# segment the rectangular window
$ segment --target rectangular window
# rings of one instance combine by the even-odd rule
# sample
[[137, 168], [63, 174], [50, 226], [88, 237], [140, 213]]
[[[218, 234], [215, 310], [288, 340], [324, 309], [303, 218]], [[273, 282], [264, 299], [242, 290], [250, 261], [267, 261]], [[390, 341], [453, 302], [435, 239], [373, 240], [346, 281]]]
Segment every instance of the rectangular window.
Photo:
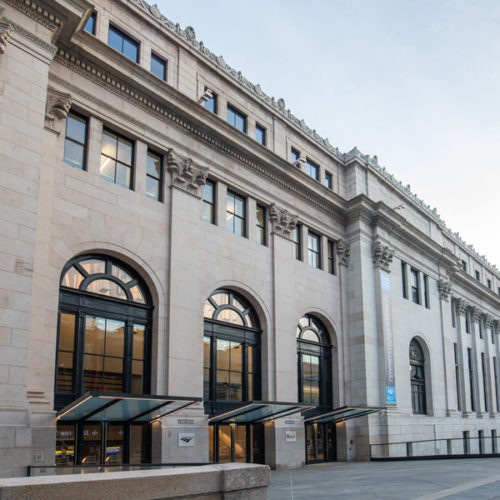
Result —
[[500, 384], [498, 376], [497, 360], [495, 356], [493, 359], [494, 378], [495, 388], [495, 392], [496, 406], [497, 412], [500, 412], [500, 389], [499, 384]]
[[403, 298], [408, 299], [408, 294], [407, 273], [407, 264], [401, 261], [402, 286], [402, 288]]
[[292, 232], [292, 239], [294, 246], [294, 256], [296, 260], [302, 260], [302, 249], [301, 230], [301, 226], [297, 224], [293, 231]]
[[469, 435], [469, 431], [463, 431], [463, 439], [464, 445], [463, 443], [464, 450], [464, 454], [469, 454], [470, 452], [470, 446], [469, 439], [470, 441]]
[[475, 276], [476, 280], [480, 281], [480, 273], [477, 269], [475, 272]]
[[492, 429], [494, 430], [491, 430], [492, 449], [492, 453], [497, 453], [498, 451], [497, 437], [496, 430]]
[[481, 319], [478, 320], [478, 325], [479, 335], [480, 339], [483, 339], [483, 328]]
[[131, 37], [124, 32], [114, 26], [110, 24], [109, 26], [108, 39], [108, 45], [124, 55], [133, 61], [137, 63], [139, 62], [139, 43]]
[[483, 430], [479, 430], [478, 433], [479, 449], [479, 453], [482, 454], [485, 452], [484, 441], [484, 432]]
[[462, 405], [460, 391], [460, 369], [458, 353], [458, 348], [457, 343], [454, 343], [454, 351], [455, 373], [456, 391], [457, 403], [457, 407], [458, 411], [462, 411]]
[[424, 303], [426, 308], [430, 308], [429, 294], [428, 277], [427, 275], [423, 275], [424, 295]]
[[229, 232], [242, 236], [246, 236], [246, 199], [233, 192], [228, 191], [226, 201], [226, 226]]
[[218, 106], [218, 98], [217, 94], [210, 89], [206, 87], [205, 90], [205, 97], [203, 105], [206, 109], [215, 114], [217, 114]]
[[471, 348], [467, 348], [468, 358], [468, 364], [469, 378], [470, 392], [470, 396], [471, 410], [474, 411], [476, 410], [475, 404], [474, 383], [474, 376], [473, 367], [472, 356], [472, 352]]
[[465, 260], [463, 260], [461, 261], [462, 269], [465, 272], [467, 272], [467, 264]]
[[456, 326], [456, 310], [455, 303], [452, 299], [450, 302], [451, 306], [451, 311], [452, 327], [455, 328]]
[[132, 189], [134, 146], [133, 142], [110, 130], [104, 128], [102, 138], [102, 148], [100, 170], [100, 176], [116, 184]]
[[321, 267], [321, 237], [318, 235], [309, 231], [308, 236], [308, 262], [310, 266], [320, 269]]
[[306, 158], [306, 173], [313, 178], [317, 180], [319, 180], [319, 173], [320, 169], [318, 165], [308, 158]]
[[300, 152], [292, 147], [291, 150], [291, 156], [292, 162], [297, 162], [300, 158]]
[[328, 240], [327, 244], [328, 258], [328, 272], [331, 274], [335, 274], [335, 244], [332, 240]]
[[470, 314], [468, 310], [467, 310], [465, 314], [465, 327], [466, 333], [471, 333], [471, 329]]
[[417, 304], [421, 304], [420, 294], [420, 290], [419, 273], [416, 269], [410, 268], [411, 283], [411, 287], [412, 301]]
[[264, 146], [266, 146], [266, 129], [258, 124], [256, 124], [256, 138], [257, 142], [258, 142]]
[[95, 35], [96, 23], [96, 12], [94, 12], [89, 16], [83, 30], [93, 35]]
[[247, 134], [247, 117], [241, 112], [232, 106], [228, 104], [227, 107], [227, 120], [229, 124], [230, 124], [242, 132]]
[[64, 156], [64, 161], [70, 165], [80, 169], [85, 169], [86, 163], [87, 136], [88, 122], [86, 118], [72, 111], [69, 111], [66, 122], [66, 130]]
[[257, 205], [256, 212], [257, 239], [259, 243], [265, 246], [267, 242], [266, 241], [266, 208], [260, 205]]
[[153, 53], [151, 53], [151, 59], [150, 70], [154, 75], [163, 80], [166, 81], [167, 77], [167, 64], [166, 60], [165, 60]]
[[203, 210], [202, 219], [212, 224], [215, 224], [215, 216], [216, 200], [215, 196], [216, 194], [215, 181], [207, 180], [203, 188]]
[[489, 410], [488, 392], [487, 379], [486, 365], [485, 354], [481, 353], [482, 375], [483, 384], [484, 404], [485, 411], [488, 412]]
[[487, 279], [487, 287], [490, 289], [492, 289], [492, 283], [491, 279]]
[[333, 189], [333, 177], [331, 173], [327, 171], [325, 171], [325, 186], [330, 189]]
[[147, 165], [146, 188], [146, 195], [151, 198], [158, 201], [162, 201], [163, 174], [162, 161], [162, 157], [148, 149], [147, 158]]

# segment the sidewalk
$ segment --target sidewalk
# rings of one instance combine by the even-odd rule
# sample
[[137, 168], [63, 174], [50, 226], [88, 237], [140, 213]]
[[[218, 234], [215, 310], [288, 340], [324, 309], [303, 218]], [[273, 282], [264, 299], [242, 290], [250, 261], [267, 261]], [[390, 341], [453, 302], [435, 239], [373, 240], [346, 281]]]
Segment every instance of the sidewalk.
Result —
[[472, 459], [405, 461], [383, 462], [340, 462], [325, 464], [310, 465], [299, 469], [274, 471], [271, 475], [271, 485], [269, 491], [269, 500], [308, 500], [331, 499], [372, 499], [431, 500], [443, 498], [452, 499], [500, 499], [500, 458], [480, 458]]

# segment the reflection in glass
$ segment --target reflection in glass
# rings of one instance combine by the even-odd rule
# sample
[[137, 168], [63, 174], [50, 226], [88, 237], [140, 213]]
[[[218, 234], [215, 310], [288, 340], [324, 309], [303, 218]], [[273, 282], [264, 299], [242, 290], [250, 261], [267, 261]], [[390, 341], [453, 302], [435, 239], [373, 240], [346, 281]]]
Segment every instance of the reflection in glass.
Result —
[[220, 425], [219, 428], [219, 462], [222, 463], [231, 462], [232, 457], [231, 456], [231, 427], [228, 425]]
[[132, 360], [132, 372], [131, 389], [131, 393], [138, 394], [142, 394], [144, 390], [144, 386], [143, 379], [144, 379], [143, 372], [144, 370], [142, 361]]
[[115, 265], [112, 265], [112, 275], [116, 277], [125, 284], [132, 280], [131, 276], [125, 271], [121, 268]]
[[133, 346], [132, 357], [136, 359], [143, 359], [144, 355], [144, 348], [145, 330], [145, 326], [143, 325], [134, 324], [133, 331]]
[[92, 316], [87, 316], [85, 319], [85, 352], [104, 355], [104, 345], [106, 325], [106, 320], [103, 318], [99, 318]]
[[203, 315], [205, 318], [212, 318], [213, 314], [214, 314], [215, 310], [214, 306], [208, 301], [207, 301], [204, 306], [204, 310]]
[[220, 293], [213, 294], [211, 297], [212, 299], [216, 304], [218, 306], [229, 304], [229, 294], [224, 292], [220, 292]]
[[84, 424], [83, 427], [82, 460], [82, 465], [97, 465], [101, 463], [101, 426], [92, 424]]
[[87, 291], [98, 294], [120, 299], [121, 300], [127, 300], [127, 296], [124, 290], [121, 286], [114, 282], [110, 280], [106, 279], [98, 279], [91, 282], [87, 287]]
[[147, 444], [148, 440], [149, 424], [132, 424], [130, 428], [130, 449], [129, 462], [132, 464], [139, 464], [148, 462], [147, 451]]
[[80, 266], [90, 275], [97, 274], [105, 274], [105, 262], [101, 260], [95, 259], [88, 259], [80, 262]]
[[306, 340], [314, 342], [318, 342], [320, 341], [318, 336], [314, 331], [307, 329], [302, 335], [302, 340]]
[[144, 304], [145, 303], [145, 299], [143, 294], [139, 286], [137, 285], [134, 286], [130, 288], [130, 292], [132, 296], [132, 300], [135, 302]]
[[231, 309], [222, 309], [217, 316], [217, 320], [243, 326], [244, 324], [242, 317], [235, 311]]
[[234, 453], [235, 454], [234, 459], [235, 462], [246, 462], [247, 455], [246, 444], [247, 440], [246, 439], [246, 426], [242, 425], [236, 425], [234, 429], [235, 430]]
[[55, 461], [56, 465], [75, 465], [75, 424], [62, 424], [58, 422], [56, 432], [56, 440]]
[[103, 383], [103, 356], [85, 355], [84, 358], [83, 385], [83, 392], [92, 391], [102, 391]]
[[66, 313], [61, 313], [60, 318], [59, 348], [60, 350], [73, 351], [74, 347], [75, 314]]
[[108, 424], [106, 428], [106, 438], [105, 454], [106, 452], [105, 460], [105, 464], [123, 464], [124, 432], [124, 426], [121, 424]]
[[61, 283], [61, 285], [71, 288], [78, 289], [80, 285], [84, 278], [82, 274], [75, 268], [71, 267], [65, 274]]

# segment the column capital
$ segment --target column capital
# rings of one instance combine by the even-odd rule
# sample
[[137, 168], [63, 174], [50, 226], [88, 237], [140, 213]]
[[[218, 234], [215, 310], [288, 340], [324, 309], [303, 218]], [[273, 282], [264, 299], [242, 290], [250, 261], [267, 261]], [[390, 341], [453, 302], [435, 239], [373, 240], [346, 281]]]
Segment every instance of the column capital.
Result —
[[50, 86], [47, 89], [46, 109], [45, 116], [45, 126], [48, 128], [53, 129], [55, 120], [65, 119], [71, 107], [72, 101], [71, 95], [68, 93], [62, 92]]
[[372, 248], [373, 252], [373, 259], [374, 267], [382, 270], [386, 272], [390, 272], [390, 264], [393, 259], [395, 250], [386, 245], [383, 245], [381, 241], [379, 239], [375, 240]]
[[350, 258], [350, 245], [343, 240], [339, 239], [336, 244], [336, 250], [339, 264], [348, 267]]
[[446, 278], [440, 278], [437, 284], [440, 298], [445, 301], [448, 301], [451, 292], [451, 288], [452, 286], [450, 281], [445, 279]]
[[455, 301], [455, 306], [457, 314], [464, 316], [465, 316], [466, 313], [469, 307], [469, 303], [465, 300], [461, 298], [456, 298]]
[[272, 203], [269, 209], [269, 216], [272, 226], [273, 232], [286, 238], [290, 238], [293, 231], [297, 227], [298, 216], [290, 213], [285, 208], [279, 207], [274, 203]]
[[206, 184], [206, 180], [208, 173], [208, 168], [200, 166], [194, 164], [192, 158], [182, 158], [179, 154], [175, 153], [173, 149], [169, 149], [167, 155], [167, 170], [172, 174], [172, 185], [181, 189], [194, 196], [201, 197], [201, 187]]

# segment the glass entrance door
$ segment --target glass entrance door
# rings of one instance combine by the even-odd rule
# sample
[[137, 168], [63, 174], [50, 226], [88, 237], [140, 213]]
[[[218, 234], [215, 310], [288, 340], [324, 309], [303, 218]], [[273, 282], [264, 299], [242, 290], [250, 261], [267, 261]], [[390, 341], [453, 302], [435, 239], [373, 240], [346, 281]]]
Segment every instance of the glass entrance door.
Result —
[[209, 454], [212, 460], [218, 463], [237, 462], [264, 463], [265, 458], [264, 451], [264, 428], [262, 424], [215, 424], [210, 427], [210, 449]]
[[309, 463], [332, 461], [336, 460], [335, 423], [314, 423], [312, 424], [306, 424], [306, 462]]

